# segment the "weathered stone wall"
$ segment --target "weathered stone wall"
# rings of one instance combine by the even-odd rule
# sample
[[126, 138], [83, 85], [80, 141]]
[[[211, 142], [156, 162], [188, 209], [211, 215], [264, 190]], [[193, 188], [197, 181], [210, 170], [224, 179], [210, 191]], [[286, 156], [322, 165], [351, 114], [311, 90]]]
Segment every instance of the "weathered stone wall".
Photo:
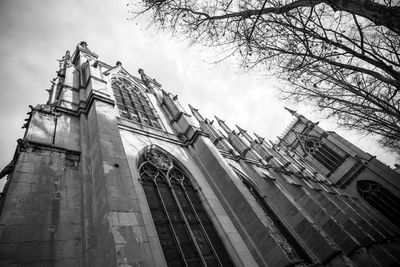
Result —
[[82, 232], [81, 209], [81, 176], [79, 172], [79, 154], [65, 151], [40, 147], [31, 147], [20, 153], [15, 170], [9, 179], [9, 185], [0, 217], [0, 266], [80, 266], [82, 262]]

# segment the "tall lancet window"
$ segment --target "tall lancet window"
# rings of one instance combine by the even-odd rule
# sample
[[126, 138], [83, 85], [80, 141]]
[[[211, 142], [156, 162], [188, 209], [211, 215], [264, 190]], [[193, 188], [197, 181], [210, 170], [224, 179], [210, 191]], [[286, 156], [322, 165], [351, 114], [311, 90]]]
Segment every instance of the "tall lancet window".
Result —
[[292, 266], [305, 266], [311, 262], [309, 258], [305, 252], [295, 239], [286, 228], [280, 220], [272, 210], [266, 202], [255, 185], [251, 182], [242, 174], [238, 170], [234, 168], [234, 170], [240, 178], [255, 200], [261, 207], [264, 212], [265, 218], [267, 223], [267, 227], [268, 231], [272, 237], [276, 242], [285, 252], [288, 257], [292, 262]]
[[144, 154], [139, 165], [140, 177], [153, 219], [162, 249], [168, 266], [234, 266], [222, 242], [202, 205], [197, 193], [190, 180], [185, 173], [172, 158], [157, 149], [149, 148]]
[[333, 171], [343, 162], [343, 158], [326, 145], [316, 138], [311, 138], [304, 141], [304, 146], [307, 154], [311, 155], [311, 156], [325, 167], [330, 171], [332, 172]]
[[360, 195], [372, 206], [385, 216], [396, 225], [400, 225], [400, 199], [393, 194], [378, 183], [373, 181], [365, 180], [361, 180], [357, 182], [357, 189]]
[[115, 77], [111, 79], [111, 84], [116, 102], [121, 117], [127, 119], [149, 126], [160, 129], [162, 128], [159, 118], [153, 108], [146, 94], [140, 90], [137, 86], [126, 78], [119, 77]]

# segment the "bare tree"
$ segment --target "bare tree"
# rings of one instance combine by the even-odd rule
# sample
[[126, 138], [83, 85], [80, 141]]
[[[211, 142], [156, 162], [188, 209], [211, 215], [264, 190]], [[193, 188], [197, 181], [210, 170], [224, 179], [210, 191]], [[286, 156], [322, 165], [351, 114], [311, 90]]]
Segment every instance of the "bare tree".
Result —
[[230, 0], [212, 1], [182, 0], [147, 0], [132, 6], [133, 13], [151, 18], [152, 23], [159, 25], [161, 29], [171, 30], [174, 34], [188, 38], [191, 42], [218, 47], [225, 53], [223, 58], [233, 55], [239, 56], [243, 67], [285, 80], [287, 84], [281, 88], [283, 98], [295, 101], [309, 101], [316, 105], [317, 109], [325, 112], [327, 116], [336, 118], [340, 125], [368, 133], [380, 135], [382, 145], [398, 152], [400, 148], [400, 11], [399, 1], [343, 0]]

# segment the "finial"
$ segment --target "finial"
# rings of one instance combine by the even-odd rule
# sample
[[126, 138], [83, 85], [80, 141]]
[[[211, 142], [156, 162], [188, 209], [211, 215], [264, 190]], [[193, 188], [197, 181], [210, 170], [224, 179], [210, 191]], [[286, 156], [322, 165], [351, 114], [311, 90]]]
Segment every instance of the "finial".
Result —
[[225, 122], [219, 118], [215, 115], [214, 116], [218, 123], [222, 122], [223, 123]]
[[255, 133], [253, 133], [259, 141], [261, 143], [263, 143], [265, 139], [265, 138], [260, 137], [260, 136]]
[[230, 128], [225, 124], [225, 122], [216, 116], [214, 116], [221, 128], [229, 135], [231, 132]]
[[253, 138], [248, 134], [246, 130], [243, 129], [237, 125], [235, 126], [237, 127], [239, 131], [247, 141], [251, 144], [254, 142]]
[[122, 65], [121, 61], [117, 61], [116, 64], [116, 66], [122, 66]]
[[244, 133], [248, 132], [237, 125], [235, 125], [236, 127], [239, 131], [240, 132], [244, 132]]
[[144, 72], [144, 70], [140, 68], [139, 67], [138, 72], [141, 76], [141, 79], [143, 83], [147, 86], [150, 84], [149, 81], [149, 80]]
[[295, 111], [286, 107], [284, 107], [285, 109], [291, 113], [291, 115], [295, 116], [299, 116], [300, 115], [296, 112], [298, 111]]
[[198, 109], [194, 108], [192, 105], [188, 104], [189, 107], [192, 112], [194, 111], [198, 111]]
[[200, 123], [205, 121], [201, 114], [198, 111], [198, 109], [196, 109], [192, 106], [190, 104], [188, 105], [191, 111], [191, 112], [194, 116]]
[[82, 40], [79, 44], [81, 47], [86, 49], [87, 47], [87, 42], [83, 41]]

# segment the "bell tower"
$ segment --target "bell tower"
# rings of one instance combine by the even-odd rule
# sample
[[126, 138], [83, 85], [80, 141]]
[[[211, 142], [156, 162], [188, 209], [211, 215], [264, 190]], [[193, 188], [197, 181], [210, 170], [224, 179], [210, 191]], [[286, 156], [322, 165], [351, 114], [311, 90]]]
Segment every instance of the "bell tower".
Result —
[[400, 215], [399, 199], [400, 193], [400, 175], [395, 171], [389, 168], [373, 156], [363, 151], [333, 131], [324, 131], [318, 124], [311, 121], [302, 115], [293, 110], [286, 108], [295, 118], [278, 140], [278, 146], [289, 153], [293, 153], [298, 160], [305, 162], [324, 175], [335, 185], [347, 191], [350, 195], [360, 197], [366, 201], [388, 217], [395, 223], [399, 223], [398, 219]]

